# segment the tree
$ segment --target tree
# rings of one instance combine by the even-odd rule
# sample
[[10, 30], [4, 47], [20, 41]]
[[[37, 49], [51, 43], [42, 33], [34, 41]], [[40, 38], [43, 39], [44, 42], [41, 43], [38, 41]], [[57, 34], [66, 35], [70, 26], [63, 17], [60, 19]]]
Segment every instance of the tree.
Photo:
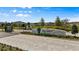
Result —
[[7, 23], [7, 22], [6, 20], [4, 25], [5, 25], [4, 29], [5, 27], [5, 33], [7, 29], [7, 25], [6, 27]]
[[22, 24], [23, 29], [25, 30], [26, 28], [26, 24]]
[[61, 26], [62, 25], [60, 19], [58, 15], [55, 22], [56, 27], [57, 26]]
[[13, 27], [17, 27], [19, 26], [15, 23], [11, 23], [13, 24]]
[[39, 33], [40, 35], [41, 29], [42, 28], [37, 28], [38, 35]]
[[67, 27], [69, 19], [65, 18], [67, 19], [63, 19], [61, 22], [64, 27], [65, 31], [67, 28]]
[[41, 18], [41, 26], [44, 26], [45, 24], [44, 20], [45, 19]]
[[75, 34], [75, 37], [77, 32], [78, 34], [78, 27], [74, 24], [73, 26], [72, 24], [72, 29], [71, 33], [74, 34]]

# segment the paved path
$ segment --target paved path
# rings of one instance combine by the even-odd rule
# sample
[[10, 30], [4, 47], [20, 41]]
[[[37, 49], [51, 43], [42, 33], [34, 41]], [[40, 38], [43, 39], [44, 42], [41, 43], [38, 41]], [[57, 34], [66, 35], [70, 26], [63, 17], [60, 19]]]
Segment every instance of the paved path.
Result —
[[74, 50], [74, 51], [78, 50], [79, 52], [79, 41], [73, 41], [61, 39], [49, 37], [43, 37], [39, 36], [29, 35], [18, 34], [18, 35], [11, 36], [2, 38], [0, 38], [0, 42], [3, 43], [17, 47], [21, 48], [25, 50], [34, 51], [70, 51]]

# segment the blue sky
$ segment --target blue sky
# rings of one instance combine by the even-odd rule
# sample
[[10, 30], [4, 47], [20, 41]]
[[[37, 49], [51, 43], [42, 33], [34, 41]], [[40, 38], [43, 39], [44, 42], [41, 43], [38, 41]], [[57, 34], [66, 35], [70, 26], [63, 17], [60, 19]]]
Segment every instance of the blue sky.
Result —
[[59, 16], [61, 19], [62, 20], [66, 18], [70, 20], [68, 21], [79, 21], [79, 7], [0, 7], [0, 22], [6, 22], [4, 21], [11, 22], [17, 21], [30, 22], [39, 22], [42, 16], [44, 18], [46, 22], [54, 22], [57, 16]]

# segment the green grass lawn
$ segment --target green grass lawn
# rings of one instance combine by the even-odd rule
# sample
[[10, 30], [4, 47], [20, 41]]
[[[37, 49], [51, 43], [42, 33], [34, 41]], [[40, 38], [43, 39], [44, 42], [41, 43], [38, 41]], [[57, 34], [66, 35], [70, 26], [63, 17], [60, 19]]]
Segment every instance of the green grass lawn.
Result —
[[0, 43], [0, 51], [21, 51], [23, 50], [16, 47], [12, 47], [12, 46]]
[[71, 31], [71, 26], [67, 26], [65, 30], [64, 26], [34, 26], [31, 28], [40, 28], [38, 27], [42, 28], [53, 29], [59, 29], [69, 31]]

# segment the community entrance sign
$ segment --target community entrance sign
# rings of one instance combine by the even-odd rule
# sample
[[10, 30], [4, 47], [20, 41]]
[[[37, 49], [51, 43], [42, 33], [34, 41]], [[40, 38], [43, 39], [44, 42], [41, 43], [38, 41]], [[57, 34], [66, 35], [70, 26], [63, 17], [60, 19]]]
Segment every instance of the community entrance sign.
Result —
[[13, 31], [13, 27], [11, 23], [6, 23], [5, 28], [5, 32], [12, 32]]

